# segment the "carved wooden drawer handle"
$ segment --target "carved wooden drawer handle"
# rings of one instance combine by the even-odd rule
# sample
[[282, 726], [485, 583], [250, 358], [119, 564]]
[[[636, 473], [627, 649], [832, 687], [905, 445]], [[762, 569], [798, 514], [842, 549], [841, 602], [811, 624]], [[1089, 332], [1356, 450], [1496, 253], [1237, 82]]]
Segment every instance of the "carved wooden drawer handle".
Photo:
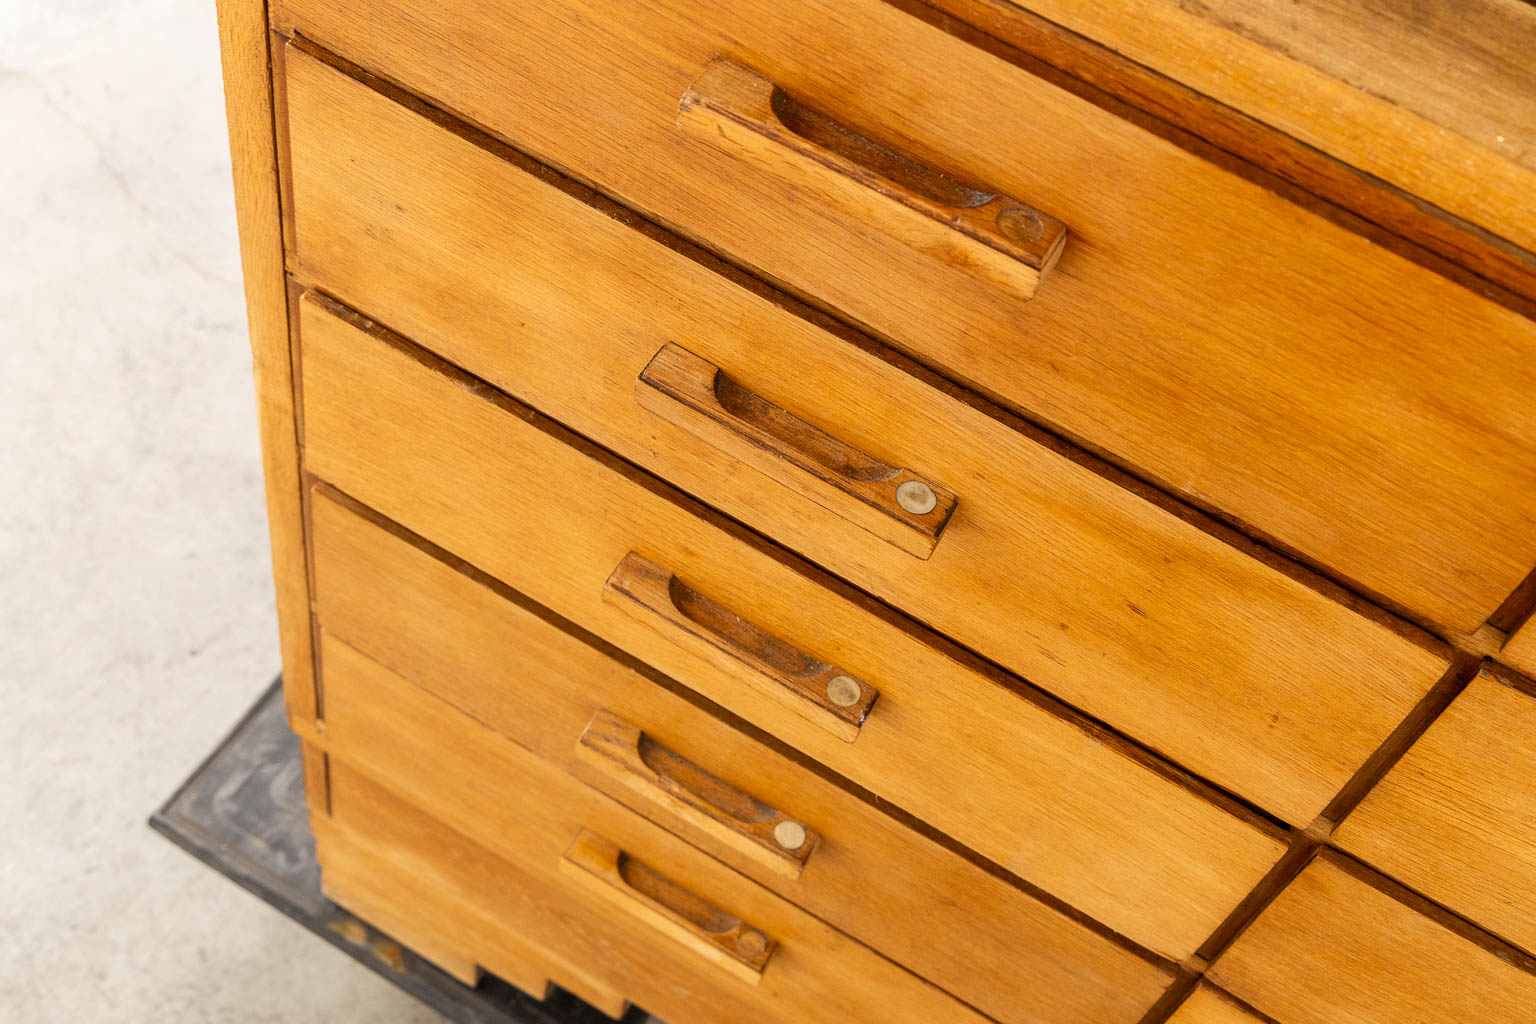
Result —
[[603, 777], [598, 787], [611, 794], [612, 785], [670, 811], [734, 849], [781, 874], [798, 878], [820, 835], [802, 823], [765, 804], [655, 741], [638, 727], [604, 709], [596, 714], [579, 739], [578, 752]]
[[808, 181], [827, 199], [905, 243], [981, 274], [1026, 298], [1033, 297], [1040, 280], [1060, 256], [1067, 232], [1063, 223], [1017, 199], [960, 182], [948, 174], [912, 160], [796, 101], [766, 78], [724, 58], [714, 60], [685, 92], [679, 104], [678, 128], [707, 143], [754, 160], [791, 179]]
[[746, 982], [756, 986], [776, 947], [776, 942], [756, 928], [713, 905], [625, 853], [616, 843], [583, 828], [561, 859], [560, 870], [596, 896], [659, 930]]
[[879, 693], [873, 686], [788, 644], [688, 586], [673, 573], [631, 551], [605, 582], [604, 597], [673, 640], [718, 662], [722, 659], [749, 670], [745, 679], [799, 715], [850, 742], [855, 741]]
[[956, 494], [902, 467], [889, 465], [848, 445], [741, 386], [716, 365], [671, 342], [661, 348], [639, 375], [636, 390], [638, 404], [846, 519], [920, 558], [929, 558], [957, 506]]

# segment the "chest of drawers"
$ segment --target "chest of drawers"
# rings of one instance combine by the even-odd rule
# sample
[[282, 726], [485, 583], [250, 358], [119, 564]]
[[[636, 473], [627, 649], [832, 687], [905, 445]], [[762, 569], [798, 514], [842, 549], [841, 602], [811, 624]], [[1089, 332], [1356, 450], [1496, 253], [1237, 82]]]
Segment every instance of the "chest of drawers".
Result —
[[[1526, 619], [1536, 601], [1536, 259], [1515, 243], [1524, 222], [1481, 191], [1389, 175], [1332, 114], [1294, 123], [1156, 41], [1137, 65], [1113, 15], [1163, 15], [1167, 33], [1203, 38], [1153, 2], [1034, 12], [993, 0], [629, 4], [551, 0], [225, 0], [220, 14], [290, 720], [302, 740], [326, 891], [468, 982], [488, 970], [536, 993], [553, 982], [616, 1016], [634, 1003], [670, 1021], [1333, 1022], [1526, 1021], [1536, 1014], [1536, 687]], [[1486, 58], [1475, 85], [1520, 90], [1522, 72]], [[1536, 37], [1536, 13], [1499, 14]]]

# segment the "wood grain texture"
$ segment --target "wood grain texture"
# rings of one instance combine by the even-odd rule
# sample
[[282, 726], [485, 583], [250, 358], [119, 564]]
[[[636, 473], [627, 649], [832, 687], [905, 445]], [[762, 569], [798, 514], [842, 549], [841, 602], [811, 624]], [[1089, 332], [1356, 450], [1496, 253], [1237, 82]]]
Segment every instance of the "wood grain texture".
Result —
[[[485, 3], [468, 16], [393, 0], [287, 0], [278, 19], [439, 102], [870, 329], [946, 372], [1127, 464], [1155, 482], [1438, 624], [1473, 630], [1536, 563], [1536, 432], [1528, 397], [1536, 387], [1536, 325], [1176, 146], [876, 0], [765, 4]], [[1073, 236], [1047, 287], [1027, 303], [984, 284], [965, 267], [934, 260], [820, 203], [794, 179], [761, 171], [677, 132], [674, 111], [692, 79], [719, 54], [749, 65], [832, 118], [921, 160], [1014, 195], [1064, 221]]]
[[1261, 1011], [1289, 1024], [1466, 1024], [1526, 1024], [1536, 1010], [1536, 977], [1408, 907], [1325, 857], [1309, 866], [1210, 969], [1209, 978]]
[[[635, 386], [636, 402], [644, 409], [671, 422], [737, 461], [746, 462], [784, 486], [803, 492], [812, 501], [918, 557], [929, 558], [958, 501], [954, 492], [850, 447], [797, 416], [755, 395], [717, 366], [673, 343], [666, 343], [641, 372]], [[915, 488], [923, 501], [911, 510], [902, 505], [902, 494]]]
[[1242, 1009], [1225, 997], [1214, 987], [1202, 984], [1174, 1013], [1169, 1019], [1169, 1024], [1260, 1024], [1260, 1019]]
[[1475, 678], [1334, 834], [1336, 843], [1418, 891], [1527, 950], [1536, 950], [1536, 696], [1517, 690], [1485, 672]]
[[217, 12], [235, 193], [235, 204], [254, 372], [286, 706], [291, 720], [314, 720], [316, 704], [299, 461], [284, 259], [266, 5], [265, 0], [217, 0]]
[[865, 222], [939, 261], [966, 264], [976, 276], [1025, 300], [1033, 296], [1043, 276], [1060, 256], [1067, 234], [1061, 222], [1013, 198], [958, 182], [943, 172], [918, 164], [804, 106], [761, 75], [730, 60], [718, 59], [708, 65], [679, 100], [677, 128], [734, 157], [758, 163], [783, 176], [807, 180], [808, 189], [855, 220]]
[[1520, 0], [1430, 0], [1410, 5], [1377, 0], [1303, 0], [1282, 7], [1257, 0], [1204, 0], [1198, 4], [1153, 0], [1099, 4], [1078, 0], [1030, 0], [1022, 6], [1107, 46], [1528, 249], [1536, 249], [1536, 212], [1526, 197], [1536, 193], [1536, 74], [1528, 55], [1536, 33], [1536, 11]]
[[[593, 964], [588, 970], [653, 975], [643, 988], [633, 981], [616, 987], [630, 999], [675, 1024], [728, 1019], [736, 1009], [749, 1020], [790, 1021], [821, 1018], [876, 1024], [893, 1004], [908, 1007], [917, 1019], [984, 1024], [984, 1017], [842, 933], [519, 746], [501, 738], [393, 673], [328, 639], [322, 649], [328, 692], [328, 752], [382, 780], [455, 831], [534, 876], [529, 896], [597, 926], [604, 940], [599, 958], [618, 964]], [[697, 942], [681, 942], [674, 929], [657, 927], [656, 915], [677, 918], [682, 907], [703, 920], [717, 912], [728, 931], [745, 920], [778, 943], [754, 986], [725, 971], [701, 970]], [[625, 873], [630, 888], [643, 888], [654, 913], [641, 917], [616, 912], [612, 899], [576, 882], [560, 867], [583, 829], [612, 843], [612, 869], [622, 870], [620, 850], [637, 870]], [[333, 769], [333, 816], [344, 826], [348, 820], [345, 779]], [[498, 894], [483, 890], [475, 898], [494, 912]], [[437, 859], [465, 855], [439, 848]], [[528, 938], [558, 950], [543, 934]], [[654, 906], [664, 900], [670, 909], [664, 915]], [[690, 895], [707, 905], [688, 906]]]
[[1529, 619], [1508, 638], [1498, 656], [1502, 661], [1531, 675], [1536, 677], [1536, 617]]
[[[1093, 714], [1293, 823], [1307, 824], [1441, 673], [1443, 660], [853, 344], [836, 338], [304, 56], [291, 59], [301, 274], [435, 351]], [[803, 415], [850, 446], [954, 490], [960, 502], [931, 558], [921, 563], [735, 457], [656, 416], [635, 400], [635, 381], [669, 339], [723, 368], [755, 395]], [[753, 605], [732, 603], [665, 561], [663, 566], [750, 619]]]
[[1184, 147], [1295, 200], [1349, 228], [1513, 308], [1530, 308], [1520, 300], [1536, 297], [1536, 254], [1271, 126], [1261, 120], [1088, 37], [1006, 0], [887, 0], [898, 7]]
[[[899, 824], [807, 769], [754, 741], [672, 691], [516, 603], [486, 580], [474, 581], [405, 539], [371, 524], [323, 497], [316, 500], [317, 584], [324, 629], [504, 735], [595, 786], [1007, 1024], [1044, 1020], [1088, 1024], [1136, 1021], [1157, 998], [1168, 975], [970, 863]], [[578, 751], [574, 738], [602, 708], [643, 726], [656, 741], [825, 835], [795, 882], [653, 801], [636, 799], [610, 787]], [[1050, 840], [1059, 834], [1051, 823], [1058, 817], [1100, 843], [1114, 842], [1113, 823], [1095, 826], [1067, 801], [1052, 807], [1050, 790], [1033, 782], [1012, 787], [1011, 804], [1028, 808]], [[1043, 862], [1037, 876], [1076, 895], [1097, 884], [1070, 858]], [[1009, 716], [1000, 723], [1024, 743], [1051, 743], [1047, 729]], [[1136, 798], [1147, 804], [1166, 797], [1149, 773], [1149, 787]], [[960, 757], [953, 777], [962, 785], [976, 785]], [[1103, 758], [1104, 752], [1080, 737], [1081, 758]], [[1167, 878], [1159, 861], [1149, 853], [1140, 869]], [[1171, 837], [1169, 847], [1188, 854], [1182, 837]], [[1105, 775], [1109, 791], [1130, 793]]]
[[[533, 414], [481, 399], [476, 386], [441, 374], [306, 303], [305, 377], [309, 400], [307, 444], [315, 471], [354, 496], [545, 605], [630, 652], [1002, 865], [1148, 947], [1176, 958], [1194, 949], [1280, 855], [1277, 840], [1140, 765], [1110, 743], [1048, 713], [913, 625], [859, 598], [782, 552], [766, 550], [528, 423]], [[609, 572], [631, 550], [642, 551], [731, 607], [750, 608], [755, 622], [791, 644], [878, 686], [881, 708], [852, 745], [792, 713], [741, 680], [740, 671], [672, 643], [602, 599]], [[582, 495], [579, 505], [544, 498], [554, 494]]]

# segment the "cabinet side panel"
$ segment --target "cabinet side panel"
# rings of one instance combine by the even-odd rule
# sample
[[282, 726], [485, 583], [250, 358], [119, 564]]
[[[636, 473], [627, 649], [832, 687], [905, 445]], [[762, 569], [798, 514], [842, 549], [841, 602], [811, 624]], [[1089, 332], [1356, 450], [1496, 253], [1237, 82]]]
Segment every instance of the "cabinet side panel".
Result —
[[217, 7], [240, 245], [255, 377], [286, 702], [290, 720], [313, 721], [317, 712], [301, 497], [301, 472], [295, 422], [295, 404], [283, 256], [283, 246], [265, 0], [219, 0]]

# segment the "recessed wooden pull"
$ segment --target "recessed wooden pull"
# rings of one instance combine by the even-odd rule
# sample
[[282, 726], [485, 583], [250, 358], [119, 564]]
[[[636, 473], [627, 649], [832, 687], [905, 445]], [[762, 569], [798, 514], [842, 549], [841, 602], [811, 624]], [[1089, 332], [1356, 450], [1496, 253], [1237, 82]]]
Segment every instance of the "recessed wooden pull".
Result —
[[560, 860], [560, 871], [600, 898], [656, 928], [749, 984], [757, 985], [777, 945], [767, 934], [708, 902], [625, 853], [616, 843], [583, 828]]
[[806, 183], [847, 212], [895, 238], [938, 258], [963, 265], [1026, 298], [1033, 297], [1040, 280], [1058, 260], [1067, 236], [1063, 223], [1015, 198], [973, 186], [897, 153], [800, 103], [761, 75], [728, 59], [719, 58], [711, 62], [680, 99], [678, 127], [702, 141], [766, 165], [789, 180]]
[[856, 740], [879, 691], [839, 667], [820, 660], [783, 641], [693, 589], [668, 570], [633, 552], [628, 553], [606, 581], [603, 597], [677, 643], [733, 670], [748, 669], [744, 679], [798, 714], [849, 742]]
[[636, 390], [638, 404], [835, 513], [920, 558], [929, 558], [957, 505], [956, 494], [906, 469], [891, 465], [851, 447], [740, 385], [715, 364], [671, 342], [662, 347], [639, 375]]
[[624, 802], [623, 796], [611, 792], [614, 787], [673, 812], [720, 841], [760, 863], [790, 877], [798, 877], [820, 836], [806, 825], [765, 804], [656, 742], [637, 726], [603, 709], [597, 713], [579, 738], [578, 754], [602, 776], [597, 786]]

